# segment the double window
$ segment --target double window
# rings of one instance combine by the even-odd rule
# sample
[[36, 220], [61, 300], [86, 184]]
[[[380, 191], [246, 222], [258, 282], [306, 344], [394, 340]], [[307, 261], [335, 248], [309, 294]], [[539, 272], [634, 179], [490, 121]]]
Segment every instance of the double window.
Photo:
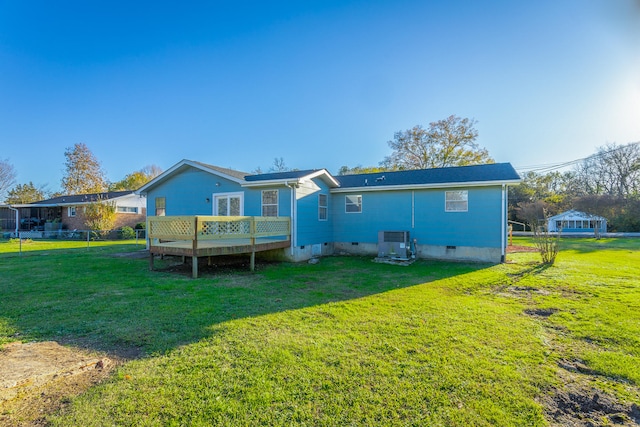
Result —
[[224, 193], [214, 194], [213, 197], [214, 202], [213, 211], [214, 216], [240, 216], [244, 215], [244, 203], [243, 205], [244, 195], [240, 192], [236, 192], [234, 193]]
[[278, 217], [278, 190], [262, 190], [262, 217]]
[[458, 191], [445, 191], [445, 212], [468, 212], [468, 191], [464, 190]]
[[75, 217], [77, 212], [76, 206], [69, 206], [68, 209], [68, 217]]

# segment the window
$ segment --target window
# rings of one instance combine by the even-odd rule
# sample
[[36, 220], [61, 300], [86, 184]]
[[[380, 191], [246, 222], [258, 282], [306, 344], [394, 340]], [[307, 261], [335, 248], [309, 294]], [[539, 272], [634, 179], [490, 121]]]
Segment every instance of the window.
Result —
[[328, 218], [328, 196], [325, 194], [319, 194], [318, 197], [318, 219], [321, 221], [326, 221]]
[[345, 198], [345, 213], [362, 213], [362, 195], [347, 195]]
[[138, 208], [136, 207], [121, 206], [117, 206], [116, 211], [116, 212], [121, 213], [130, 213], [137, 214], [138, 212]]
[[464, 190], [465, 191], [445, 191], [445, 212], [468, 212], [468, 191]]
[[69, 206], [68, 209], [68, 217], [75, 217], [76, 215], [76, 206]]
[[165, 216], [166, 214], [166, 198], [164, 197], [159, 197], [155, 198], [155, 215], [158, 216]]
[[262, 217], [274, 216], [278, 216], [278, 190], [262, 190]]

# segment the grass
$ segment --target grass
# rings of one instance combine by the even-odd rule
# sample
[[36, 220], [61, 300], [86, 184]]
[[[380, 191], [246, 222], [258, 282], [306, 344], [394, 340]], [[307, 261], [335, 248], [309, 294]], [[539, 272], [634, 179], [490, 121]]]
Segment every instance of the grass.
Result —
[[[511, 263], [496, 265], [420, 261], [407, 268], [373, 263], [367, 258], [330, 257], [317, 264], [262, 264], [254, 275], [242, 269], [222, 268], [195, 280], [174, 272], [149, 272], [146, 260], [113, 256], [141, 248], [130, 243], [71, 248], [59, 243], [55, 248], [33, 244], [30, 256], [17, 257], [11, 243], [0, 243], [0, 342], [54, 339], [110, 352], [145, 356], [122, 365], [111, 379], [73, 400], [69, 410], [50, 419], [53, 425], [401, 425], [529, 425], [546, 425], [544, 397], [563, 384], [559, 364], [577, 364], [590, 375], [590, 384], [626, 404], [640, 403], [640, 241], [629, 239], [564, 239], [555, 266], [543, 268], [536, 253], [510, 254]], [[514, 239], [516, 244], [529, 245], [526, 239]]]

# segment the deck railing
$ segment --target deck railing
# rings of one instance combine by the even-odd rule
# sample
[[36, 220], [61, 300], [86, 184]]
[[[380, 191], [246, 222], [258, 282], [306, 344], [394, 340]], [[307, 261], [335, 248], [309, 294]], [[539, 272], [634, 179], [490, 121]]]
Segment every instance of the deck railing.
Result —
[[148, 221], [148, 238], [153, 239], [182, 241], [187, 240], [196, 242], [207, 240], [230, 239], [252, 239], [264, 237], [285, 236], [290, 239], [290, 217], [221, 216], [149, 216]]

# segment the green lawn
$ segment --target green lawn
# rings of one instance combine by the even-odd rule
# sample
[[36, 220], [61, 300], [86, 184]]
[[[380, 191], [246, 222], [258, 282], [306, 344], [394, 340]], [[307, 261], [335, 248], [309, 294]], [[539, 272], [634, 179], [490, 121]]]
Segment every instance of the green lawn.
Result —
[[[225, 267], [194, 280], [186, 273], [148, 271], [148, 260], [113, 256], [117, 253], [141, 249], [132, 243], [71, 247], [42, 243], [24, 244], [24, 256], [16, 256], [16, 243], [0, 243], [0, 343], [16, 340], [59, 340], [109, 352], [144, 356], [121, 366], [109, 380], [75, 399], [69, 412], [52, 417], [53, 426], [156, 425], [368, 425], [525, 426], [546, 425], [545, 401], [564, 387], [569, 374], [578, 384], [581, 378], [626, 409], [640, 403], [640, 239], [564, 239], [555, 266], [543, 268], [536, 253], [511, 254], [507, 264], [497, 265], [420, 261], [407, 268], [373, 263], [369, 258], [324, 257], [319, 264], [260, 264], [256, 273]], [[515, 244], [530, 244], [525, 239], [515, 239]]]

